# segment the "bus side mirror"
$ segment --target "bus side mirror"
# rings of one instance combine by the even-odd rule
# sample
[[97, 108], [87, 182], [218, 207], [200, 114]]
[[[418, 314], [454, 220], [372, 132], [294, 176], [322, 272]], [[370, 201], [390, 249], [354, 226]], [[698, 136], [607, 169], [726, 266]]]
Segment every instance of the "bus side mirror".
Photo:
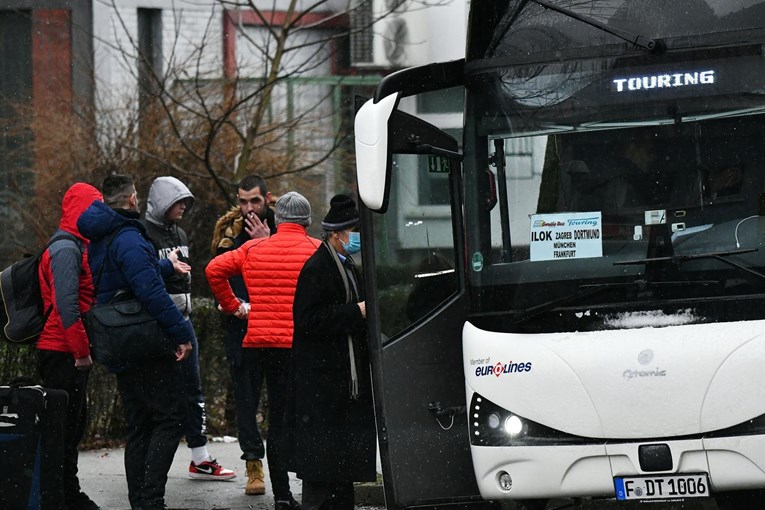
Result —
[[378, 212], [384, 212], [389, 183], [390, 159], [390, 153], [388, 135], [389, 131], [388, 122], [397, 104], [399, 93], [394, 93], [384, 98], [376, 103], [371, 99], [360, 108], [356, 115], [354, 125], [357, 177], [359, 197], [370, 210]]

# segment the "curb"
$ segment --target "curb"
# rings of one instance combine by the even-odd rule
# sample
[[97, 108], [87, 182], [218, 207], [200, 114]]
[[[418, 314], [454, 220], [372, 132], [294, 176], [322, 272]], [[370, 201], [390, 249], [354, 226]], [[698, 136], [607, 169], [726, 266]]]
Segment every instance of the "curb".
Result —
[[371, 483], [360, 483], [354, 484], [355, 500], [355, 505], [368, 506], [385, 507], [385, 502], [384, 493], [382, 484], [369, 482]]

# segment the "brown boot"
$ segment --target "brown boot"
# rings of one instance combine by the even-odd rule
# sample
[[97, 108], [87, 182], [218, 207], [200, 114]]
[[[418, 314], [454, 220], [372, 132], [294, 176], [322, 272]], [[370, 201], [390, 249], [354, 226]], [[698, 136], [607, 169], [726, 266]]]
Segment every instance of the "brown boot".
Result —
[[263, 466], [261, 460], [248, 460], [246, 463], [246, 471], [248, 479], [246, 484], [245, 491], [245, 495], [262, 495], [266, 492], [265, 488]]

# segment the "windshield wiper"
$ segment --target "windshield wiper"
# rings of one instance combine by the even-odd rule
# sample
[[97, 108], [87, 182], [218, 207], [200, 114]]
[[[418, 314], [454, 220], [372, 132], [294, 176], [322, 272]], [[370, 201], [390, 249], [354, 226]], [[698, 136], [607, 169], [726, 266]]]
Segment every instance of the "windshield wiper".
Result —
[[660, 50], [660, 45], [653, 39], [622, 29], [611, 27], [565, 8], [557, 6], [546, 0], [529, 0], [547, 9], [554, 11], [603, 31], [645, 50], [650, 52], [654, 52]]
[[758, 107], [754, 107], [736, 110], [713, 113], [688, 116], [683, 116], [681, 119], [682, 122], [693, 122], [718, 119], [738, 117], [739, 116], [747, 116], [765, 113], [765, 107], [759, 106]]
[[564, 8], [555, 5], [546, 0], [520, 0], [519, 4], [512, 13], [508, 20], [507, 14], [506, 14], [487, 49], [487, 55], [493, 52], [529, 2], [533, 2], [545, 8], [581, 22], [619, 38], [649, 52], [657, 52], [664, 48], [662, 44], [655, 40], [627, 30], [608, 26], [602, 23]]
[[700, 280], [692, 281], [688, 280], [670, 281], [662, 281], [654, 282], [642, 279], [639, 279], [631, 282], [611, 283], [587, 284], [579, 285], [577, 291], [569, 295], [554, 299], [519, 311], [513, 321], [515, 325], [526, 321], [532, 318], [570, 303], [593, 296], [605, 290], [633, 287], [639, 291], [643, 291], [663, 287], [683, 287], [716, 285], [720, 283], [718, 280]]
[[633, 128], [669, 125], [675, 124], [675, 119], [655, 119], [653, 120], [625, 121], [598, 121], [581, 123], [579, 127], [589, 129], [610, 129]]
[[669, 262], [678, 265], [690, 260], [709, 259], [715, 259], [745, 272], [750, 273], [762, 279], [765, 279], [765, 274], [762, 273], [728, 259], [728, 256], [744, 254], [759, 251], [755, 248], [747, 249], [730, 250], [697, 254], [682, 255], [678, 255], [640, 259], [628, 261], [614, 262], [614, 265], [636, 265]]

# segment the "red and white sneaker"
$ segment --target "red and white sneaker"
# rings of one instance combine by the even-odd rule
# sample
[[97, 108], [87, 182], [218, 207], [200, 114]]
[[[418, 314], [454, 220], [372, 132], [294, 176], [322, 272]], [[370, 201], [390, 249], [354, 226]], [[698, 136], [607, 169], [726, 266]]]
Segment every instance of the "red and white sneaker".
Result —
[[218, 464], [216, 459], [212, 459], [198, 464], [191, 462], [189, 468], [189, 477], [193, 479], [206, 480], [214, 480], [225, 481], [230, 480], [236, 477], [236, 473], [231, 470], [223, 468], [220, 464]]

